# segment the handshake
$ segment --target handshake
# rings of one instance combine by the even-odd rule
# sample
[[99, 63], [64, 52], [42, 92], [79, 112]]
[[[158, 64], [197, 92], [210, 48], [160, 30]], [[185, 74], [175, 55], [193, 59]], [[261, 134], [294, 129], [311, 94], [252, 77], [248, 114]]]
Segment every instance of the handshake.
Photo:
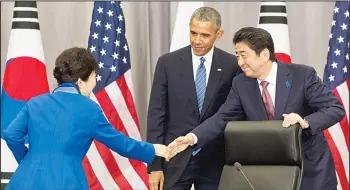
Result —
[[166, 161], [168, 161], [172, 158], [179, 153], [183, 151], [189, 146], [194, 144], [194, 140], [193, 136], [189, 135], [185, 135], [187, 136], [181, 136], [177, 138], [167, 146], [160, 144], [153, 144], [153, 145], [155, 149], [155, 155], [158, 156], [165, 158]]

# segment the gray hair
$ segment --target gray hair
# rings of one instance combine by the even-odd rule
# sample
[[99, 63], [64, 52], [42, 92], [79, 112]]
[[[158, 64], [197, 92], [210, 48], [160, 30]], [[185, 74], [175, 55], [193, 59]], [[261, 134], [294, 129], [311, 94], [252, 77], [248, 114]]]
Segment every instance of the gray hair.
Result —
[[213, 8], [209, 7], [202, 7], [195, 10], [191, 17], [190, 24], [194, 18], [199, 21], [203, 21], [208, 22], [208, 21], [213, 22], [216, 24], [216, 28], [218, 31], [221, 27], [221, 16], [219, 12]]

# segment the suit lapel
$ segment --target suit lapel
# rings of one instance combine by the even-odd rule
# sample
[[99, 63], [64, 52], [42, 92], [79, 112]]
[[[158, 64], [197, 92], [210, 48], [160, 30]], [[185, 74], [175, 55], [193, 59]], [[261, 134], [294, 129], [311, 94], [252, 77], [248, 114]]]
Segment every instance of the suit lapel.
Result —
[[258, 83], [256, 79], [246, 77], [249, 79], [245, 81], [245, 86], [247, 91], [247, 95], [249, 98], [249, 100], [254, 107], [253, 109], [257, 120], [268, 120], [268, 119], [265, 108], [263, 103], [261, 94]]
[[214, 49], [212, 61], [212, 63], [209, 76], [208, 84], [207, 84], [205, 96], [201, 114], [200, 119], [202, 119], [208, 109], [209, 106], [216, 93], [217, 89], [218, 85], [219, 87], [221, 77], [224, 71], [222, 68], [222, 63], [218, 54], [218, 53], [215, 46]]
[[277, 76], [276, 83], [276, 90], [275, 109], [275, 119], [277, 120], [282, 119], [282, 115], [284, 111], [289, 95], [292, 83], [292, 75], [290, 70], [287, 66], [282, 63], [278, 62]]
[[182, 83], [184, 88], [186, 89], [185, 92], [187, 92], [187, 93], [192, 104], [197, 115], [199, 116], [198, 105], [196, 94], [195, 86], [193, 72], [193, 67], [192, 60], [191, 49], [189, 45], [186, 49], [185, 53], [180, 57], [181, 63], [180, 62], [181, 68], [181, 73], [182, 79], [179, 80], [185, 81], [187, 82]]

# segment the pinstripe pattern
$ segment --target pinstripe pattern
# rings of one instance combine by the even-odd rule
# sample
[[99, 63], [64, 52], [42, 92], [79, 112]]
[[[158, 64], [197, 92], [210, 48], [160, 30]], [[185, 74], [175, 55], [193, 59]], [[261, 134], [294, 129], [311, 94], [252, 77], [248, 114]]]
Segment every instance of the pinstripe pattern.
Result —
[[[206, 69], [204, 63], [206, 58], [202, 57], [200, 59], [200, 64], [197, 69], [195, 82], [197, 98], [199, 113], [201, 113], [204, 101], [206, 89]], [[194, 156], [202, 149], [197, 149], [191, 154]]]
[[197, 70], [195, 83], [196, 89], [197, 98], [199, 113], [201, 113], [202, 108], [204, 101], [205, 94], [206, 88], [206, 69], [204, 65], [205, 60], [204, 57], [201, 57], [200, 60], [200, 65], [199, 65]]

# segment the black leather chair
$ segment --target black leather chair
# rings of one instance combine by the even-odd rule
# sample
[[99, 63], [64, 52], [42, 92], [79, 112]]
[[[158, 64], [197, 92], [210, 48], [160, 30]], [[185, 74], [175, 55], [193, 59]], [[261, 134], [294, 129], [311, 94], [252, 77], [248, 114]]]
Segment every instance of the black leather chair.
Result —
[[[219, 190], [249, 190], [253, 189], [258, 190], [299, 190], [302, 177], [302, 170], [303, 166], [302, 157], [302, 147], [301, 134], [302, 130], [299, 125], [294, 125], [288, 128], [282, 128], [282, 121], [249, 121], [229, 122], [225, 130], [226, 164], [223, 170], [220, 181]], [[247, 181], [242, 173], [243, 171], [250, 182]]]

